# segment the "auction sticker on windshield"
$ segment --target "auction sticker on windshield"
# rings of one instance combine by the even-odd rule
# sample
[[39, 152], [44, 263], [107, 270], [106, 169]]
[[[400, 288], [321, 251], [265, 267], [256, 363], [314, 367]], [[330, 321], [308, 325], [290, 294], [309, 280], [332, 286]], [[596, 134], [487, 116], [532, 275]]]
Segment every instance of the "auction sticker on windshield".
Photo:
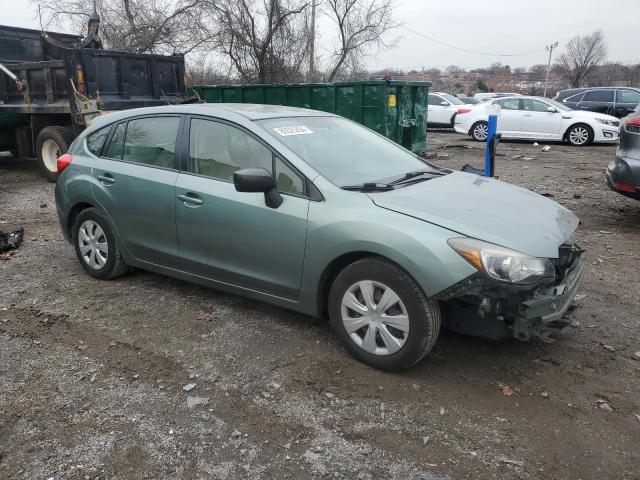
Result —
[[305, 126], [289, 126], [287, 127], [279, 127], [274, 129], [279, 135], [284, 136], [310, 134], [314, 133], [310, 129]]

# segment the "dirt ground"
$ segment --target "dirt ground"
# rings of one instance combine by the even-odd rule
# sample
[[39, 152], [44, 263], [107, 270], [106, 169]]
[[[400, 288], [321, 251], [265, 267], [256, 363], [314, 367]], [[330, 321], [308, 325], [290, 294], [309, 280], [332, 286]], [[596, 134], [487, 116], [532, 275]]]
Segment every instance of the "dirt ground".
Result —
[[[273, 479], [341, 478], [348, 479], [640, 479], [640, 360], [633, 355], [640, 347], [640, 204], [609, 191], [602, 175], [615, 150], [614, 146], [571, 147], [553, 143], [548, 153], [529, 143], [500, 143], [496, 172], [499, 177], [547, 195], [573, 210], [582, 219], [576, 238], [589, 252], [588, 272], [571, 317], [576, 325], [553, 343], [481, 340], [443, 331], [433, 351], [416, 367], [404, 373], [383, 373], [350, 359], [325, 322], [149, 273], [135, 272], [113, 281], [96, 281], [83, 272], [70, 245], [63, 240], [56, 219], [52, 185], [43, 181], [34, 162], [0, 159], [0, 230], [25, 227], [25, 243], [14, 255], [0, 260], [0, 479], [226, 478]], [[431, 160], [456, 170], [466, 163], [482, 167], [483, 147], [449, 131], [429, 132]], [[197, 385], [189, 393], [183, 389], [190, 382]]]

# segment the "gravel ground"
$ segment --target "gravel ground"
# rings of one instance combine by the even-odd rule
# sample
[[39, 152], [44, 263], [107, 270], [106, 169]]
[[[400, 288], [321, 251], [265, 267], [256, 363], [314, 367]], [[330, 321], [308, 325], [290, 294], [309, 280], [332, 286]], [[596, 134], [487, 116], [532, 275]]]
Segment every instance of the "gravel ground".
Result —
[[[399, 375], [375, 371], [352, 360], [322, 321], [149, 273], [136, 272], [112, 281], [96, 281], [83, 272], [72, 249], [59, 234], [52, 185], [43, 181], [34, 162], [0, 159], [0, 230], [25, 227], [25, 243], [14, 255], [0, 260], [0, 479], [224, 478], [473, 479], [481, 478], [548, 479], [640, 479], [640, 362], [633, 353], [640, 350], [640, 233], [640, 204], [607, 190], [602, 173], [614, 154], [613, 146], [574, 148], [554, 143], [547, 153], [528, 143], [500, 143], [496, 173], [503, 179], [545, 194], [573, 210], [582, 219], [576, 238], [589, 252], [588, 273], [571, 316], [575, 326], [553, 343], [481, 340], [443, 331], [433, 351], [416, 367]], [[432, 161], [457, 169], [466, 163], [482, 166], [482, 146], [445, 130], [429, 133]]]

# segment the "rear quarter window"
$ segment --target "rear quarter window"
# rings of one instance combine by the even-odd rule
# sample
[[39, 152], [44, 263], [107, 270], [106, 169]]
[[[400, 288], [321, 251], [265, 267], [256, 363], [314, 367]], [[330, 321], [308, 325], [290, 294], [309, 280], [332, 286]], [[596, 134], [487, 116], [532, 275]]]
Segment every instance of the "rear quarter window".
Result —
[[96, 156], [100, 156], [101, 151], [108, 136], [111, 126], [108, 126], [96, 131], [92, 133], [87, 136], [86, 141], [87, 148], [92, 154]]

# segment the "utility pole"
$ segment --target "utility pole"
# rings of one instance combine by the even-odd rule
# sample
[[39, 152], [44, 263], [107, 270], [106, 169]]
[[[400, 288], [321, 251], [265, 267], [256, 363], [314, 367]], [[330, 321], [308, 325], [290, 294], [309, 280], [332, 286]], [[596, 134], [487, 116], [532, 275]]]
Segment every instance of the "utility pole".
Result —
[[557, 48], [559, 43], [557, 41], [553, 43], [545, 47], [545, 48], [549, 53], [548, 63], [547, 67], [545, 80], [544, 87], [544, 91], [543, 96], [546, 97], [547, 95], [548, 81], [552, 56], [552, 53], [555, 48]]
[[308, 82], [313, 82], [315, 79], [315, 69], [314, 65], [315, 47], [315, 27], [316, 5], [316, 0], [312, 0], [311, 5], [311, 12], [310, 41], [310, 56], [309, 63]]

